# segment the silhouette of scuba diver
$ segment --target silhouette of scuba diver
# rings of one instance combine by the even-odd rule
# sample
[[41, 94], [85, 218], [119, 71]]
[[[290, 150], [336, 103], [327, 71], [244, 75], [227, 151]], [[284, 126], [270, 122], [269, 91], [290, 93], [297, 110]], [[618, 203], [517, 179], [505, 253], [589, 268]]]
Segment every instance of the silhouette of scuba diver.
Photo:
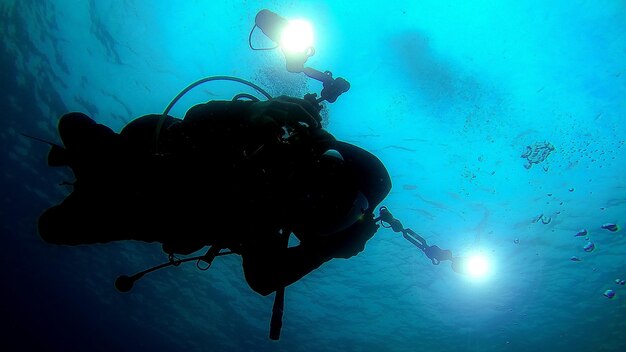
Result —
[[[263, 296], [289, 285], [333, 258], [349, 258], [359, 253], [378, 228], [372, 212], [391, 190], [391, 180], [383, 164], [372, 154], [356, 146], [337, 140], [321, 127], [319, 109], [305, 100], [283, 96], [267, 101], [212, 101], [192, 107], [182, 119], [161, 115], [148, 115], [132, 120], [118, 134], [81, 113], [70, 113], [61, 117], [58, 127], [63, 146], [53, 145], [48, 157], [49, 166], [69, 166], [74, 172], [73, 190], [62, 203], [46, 210], [39, 218], [38, 229], [43, 240], [52, 244], [75, 245], [131, 240], [162, 243], [162, 250], [170, 255], [191, 253], [210, 245], [214, 254], [225, 248], [242, 256], [245, 278], [252, 289]], [[301, 242], [287, 249], [287, 239], [292, 232]]]

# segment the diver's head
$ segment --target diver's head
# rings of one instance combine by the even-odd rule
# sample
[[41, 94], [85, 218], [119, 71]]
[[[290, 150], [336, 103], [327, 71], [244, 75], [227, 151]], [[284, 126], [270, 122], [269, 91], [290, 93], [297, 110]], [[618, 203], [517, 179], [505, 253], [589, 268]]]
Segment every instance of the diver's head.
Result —
[[341, 231], [353, 225], [363, 214], [372, 213], [375, 208], [389, 192], [391, 185], [388, 173], [380, 161], [370, 153], [349, 144], [340, 142], [332, 149], [327, 151], [317, 159], [313, 164], [296, 171], [289, 189], [290, 206], [288, 212], [292, 221], [292, 230], [301, 240], [312, 237], [329, 236]]

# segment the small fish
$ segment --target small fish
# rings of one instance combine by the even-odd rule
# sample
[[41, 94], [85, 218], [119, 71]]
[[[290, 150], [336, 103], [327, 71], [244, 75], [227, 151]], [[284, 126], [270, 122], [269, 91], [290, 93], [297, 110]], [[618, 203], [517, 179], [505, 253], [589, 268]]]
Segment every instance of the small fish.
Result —
[[626, 281], [621, 279], [616, 279], [615, 282], [616, 284], [621, 285], [625, 285]]
[[573, 256], [569, 259], [572, 261], [578, 262], [582, 261], [581, 259], [576, 256]]
[[619, 230], [619, 226], [615, 224], [611, 223], [606, 223], [601, 226], [602, 229], [604, 229], [608, 230], [612, 232], [615, 232]]
[[521, 241], [517, 238], [516, 238], [513, 240], [514, 244], [519, 244], [520, 242]]
[[615, 296], [615, 292], [613, 290], [609, 289], [607, 290], [602, 294], [606, 297], [610, 299], [611, 299]]
[[583, 248], [585, 252], [592, 252], [595, 248], [595, 246], [593, 242], [587, 242], [587, 243]]
[[580, 230], [576, 233], [574, 237], [582, 237], [587, 235], [588, 231], [586, 229], [582, 229]]

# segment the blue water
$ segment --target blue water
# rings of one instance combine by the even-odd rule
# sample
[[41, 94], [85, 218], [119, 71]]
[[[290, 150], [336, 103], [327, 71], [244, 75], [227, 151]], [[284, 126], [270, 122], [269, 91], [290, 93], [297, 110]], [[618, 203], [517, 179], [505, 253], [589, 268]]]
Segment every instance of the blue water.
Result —
[[[626, 277], [626, 230], [612, 232], [599, 228], [606, 223], [626, 224], [626, 4], [622, 1], [263, 1], [151, 1], [1, 0], [0, 5], [1, 165], [0, 223], [2, 240], [0, 348], [5, 351], [424, 351], [626, 351], [626, 288], [613, 282]], [[165, 260], [158, 244], [120, 243], [72, 247], [45, 244], [34, 227], [39, 213], [63, 199], [70, 190], [57, 184], [72, 177], [68, 171], [46, 167], [47, 146], [19, 136], [22, 132], [57, 141], [56, 124], [63, 112], [82, 111], [117, 131], [138, 115], [161, 112], [173, 97], [188, 84], [207, 75], [231, 75], [255, 81], [275, 95], [320, 92], [320, 83], [286, 72], [280, 51], [252, 52], [246, 42], [256, 14], [264, 6], [288, 18], [305, 17], [315, 25], [315, 53], [307, 65], [347, 79], [353, 87], [327, 108], [328, 130], [337, 137], [373, 152], [386, 164], [395, 185], [384, 203], [406, 225], [436, 244], [461, 256], [480, 251], [490, 262], [490, 275], [479, 281], [454, 273], [446, 262], [436, 267], [397, 233], [382, 228], [357, 258], [332, 260], [287, 289], [283, 332], [279, 343], [267, 339], [272, 298], [256, 295], [244, 281], [239, 256], [220, 257], [206, 273], [188, 265], [147, 275], [129, 294], [118, 293], [112, 285], [117, 275], [134, 273]], [[171, 113], [181, 118], [190, 106], [210, 99], [228, 99], [246, 89], [231, 82], [203, 86], [182, 99]], [[527, 145], [549, 141], [556, 149], [543, 161], [527, 169], [522, 155]], [[573, 236], [584, 227], [596, 250], [584, 252], [585, 238]], [[611, 301], [602, 294], [609, 288], [617, 293]]]

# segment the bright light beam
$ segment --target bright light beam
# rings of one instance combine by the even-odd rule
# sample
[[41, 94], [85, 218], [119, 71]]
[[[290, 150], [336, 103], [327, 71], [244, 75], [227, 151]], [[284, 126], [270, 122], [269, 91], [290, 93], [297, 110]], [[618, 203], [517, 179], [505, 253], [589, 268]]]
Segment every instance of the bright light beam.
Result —
[[312, 25], [308, 22], [304, 20], [290, 20], [281, 35], [280, 45], [283, 50], [288, 53], [303, 53], [313, 46], [313, 42], [314, 38]]
[[486, 277], [490, 271], [489, 264], [485, 257], [478, 255], [473, 255], [467, 259], [466, 265], [465, 269], [468, 275], [475, 279], [481, 279]]

